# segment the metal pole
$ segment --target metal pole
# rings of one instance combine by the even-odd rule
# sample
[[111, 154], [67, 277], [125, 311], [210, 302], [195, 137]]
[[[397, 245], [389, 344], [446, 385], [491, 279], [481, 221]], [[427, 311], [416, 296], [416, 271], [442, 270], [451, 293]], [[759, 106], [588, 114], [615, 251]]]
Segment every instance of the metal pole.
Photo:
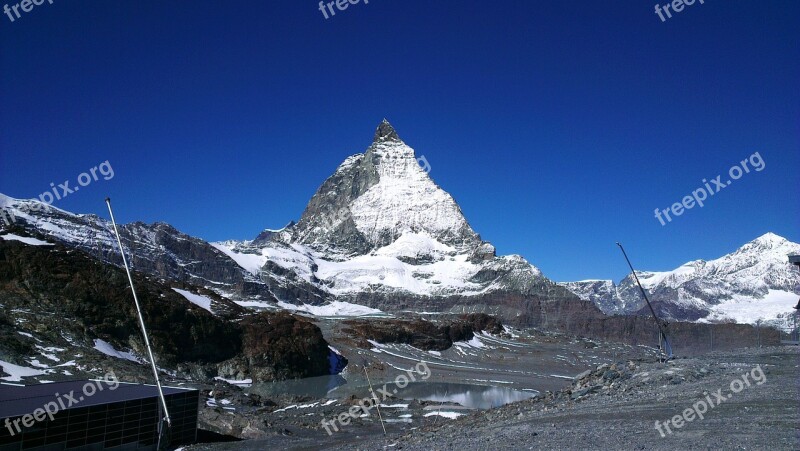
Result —
[[757, 334], [757, 339], [758, 347], [761, 348], [760, 331], [760, 325], [761, 321], [760, 319], [756, 322]]
[[[662, 325], [647, 296], [625, 251], [621, 243], [617, 242], [617, 244], [621, 250], [630, 268], [640, 290], [655, 320], [661, 336], [668, 350], [665, 354], [667, 354], [667, 359], [672, 358], [672, 351], [666, 334], [662, 327]], [[664, 347], [660, 349], [664, 352]], [[661, 343], [658, 344], [661, 347]]]
[[710, 334], [711, 338], [710, 343], [711, 341], [711, 351], [713, 351], [713, 325], [710, 325]]
[[367, 378], [370, 389], [370, 393], [371, 392], [376, 403], [376, 407], [382, 427], [383, 428], [384, 436], [386, 436], [386, 431], [384, 423], [382, 419], [382, 415], [381, 415], [379, 406], [380, 402], [378, 398], [375, 394], [370, 381], [367, 370], [366, 365], [364, 367], [365, 374]]
[[143, 335], [160, 398], [168, 426], [171, 426], [171, 420], [161, 385], [155, 361], [150, 344], [144, 321], [137, 295], [134, 286], [132, 277], [121, 241], [112, 210], [110, 198], [106, 198], [105, 201], [108, 207], [114, 231], [116, 236], [123, 262], [125, 267], [135, 303], [139, 322]]

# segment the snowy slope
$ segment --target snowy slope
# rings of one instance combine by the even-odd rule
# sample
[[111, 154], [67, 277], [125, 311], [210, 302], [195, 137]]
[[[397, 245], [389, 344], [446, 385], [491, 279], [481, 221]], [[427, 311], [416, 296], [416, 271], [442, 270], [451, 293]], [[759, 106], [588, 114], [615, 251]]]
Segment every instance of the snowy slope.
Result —
[[189, 292], [189, 291], [176, 288], [173, 288], [173, 290], [180, 294], [190, 302], [206, 310], [211, 313], [215, 313], [211, 309], [212, 301], [209, 297], [196, 294]]
[[[416, 255], [431, 251], [431, 246], [409, 247], [403, 244], [398, 246], [394, 243], [376, 250], [374, 254], [358, 256], [342, 261], [329, 260], [325, 255], [305, 246], [296, 244], [288, 246], [272, 245], [262, 248], [260, 254], [240, 253], [235, 246], [226, 247], [223, 243], [213, 243], [217, 248], [221, 249], [246, 268], [253, 269], [260, 262], [270, 262], [333, 295], [352, 295], [362, 292], [379, 290], [400, 291], [418, 295], [435, 296], [460, 294], [473, 295], [496, 289], [504, 289], [502, 283], [485, 283], [473, 279], [480, 271], [493, 266], [500, 270], [516, 271], [532, 279], [543, 278], [540, 271], [519, 257], [499, 257], [497, 261], [476, 263], [471, 262], [467, 254], [444, 253], [435, 262], [414, 264], [400, 259], [405, 255]], [[403, 235], [397, 242], [407, 243]]]

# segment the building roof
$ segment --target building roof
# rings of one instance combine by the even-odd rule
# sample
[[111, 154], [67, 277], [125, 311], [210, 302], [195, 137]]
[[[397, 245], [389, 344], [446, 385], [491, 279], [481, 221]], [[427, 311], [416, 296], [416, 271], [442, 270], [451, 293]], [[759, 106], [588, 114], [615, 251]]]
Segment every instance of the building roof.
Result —
[[[119, 382], [118, 385], [100, 380], [81, 380], [29, 385], [24, 386], [5, 384], [0, 384], [0, 418], [16, 417], [30, 413], [50, 402], [61, 400], [66, 409], [59, 407], [59, 411], [125, 401], [157, 397], [158, 391], [155, 385], [136, 384]], [[163, 387], [164, 396], [197, 390], [192, 389], [172, 387]], [[87, 384], [93, 385], [95, 389], [91, 396], [87, 396], [92, 390], [87, 388], [86, 392], [82, 391]], [[70, 397], [75, 400], [70, 402]]]

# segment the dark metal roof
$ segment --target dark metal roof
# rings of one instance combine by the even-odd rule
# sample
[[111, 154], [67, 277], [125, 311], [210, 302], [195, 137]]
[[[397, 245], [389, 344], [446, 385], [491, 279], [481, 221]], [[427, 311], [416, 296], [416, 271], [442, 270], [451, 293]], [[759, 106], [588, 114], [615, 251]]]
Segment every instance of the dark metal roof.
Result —
[[[61, 400], [66, 409], [59, 407], [59, 411], [111, 403], [158, 397], [158, 391], [156, 385], [148, 385], [125, 383], [120, 382], [113, 391], [112, 388], [115, 384], [99, 380], [83, 380], [30, 385], [23, 386], [0, 384], [0, 418], [16, 417], [30, 413], [50, 402]], [[165, 396], [197, 390], [172, 387], [163, 387]], [[91, 396], [86, 396], [83, 389], [87, 383], [94, 385], [95, 391]], [[75, 400], [71, 406], [68, 396]], [[98, 385], [102, 386], [103, 390], [98, 389]], [[87, 393], [92, 391], [87, 388]]]

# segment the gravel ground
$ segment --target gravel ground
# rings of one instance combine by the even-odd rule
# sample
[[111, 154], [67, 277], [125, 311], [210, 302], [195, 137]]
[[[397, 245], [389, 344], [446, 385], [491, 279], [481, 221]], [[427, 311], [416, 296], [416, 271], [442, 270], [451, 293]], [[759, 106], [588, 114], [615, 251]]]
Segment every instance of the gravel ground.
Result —
[[[460, 418], [434, 428], [428, 426], [400, 437], [376, 438], [365, 443], [355, 444], [351, 449], [454, 450], [591, 449], [800, 449], [800, 397], [798, 391], [800, 353], [797, 347], [750, 349], [677, 360], [664, 364], [655, 362], [638, 364], [635, 374], [576, 400], [572, 390], [550, 395], [549, 399], [522, 402]], [[671, 434], [662, 426], [664, 438], [655, 427], [655, 421], [665, 422], [708, 396], [715, 406], [706, 412], [703, 419], [696, 417], [678, 429], [671, 427]], [[743, 388], [738, 394], [731, 391], [739, 387], [740, 380]], [[724, 401], [720, 402], [714, 393], [722, 394]], [[764, 376], [756, 369], [759, 364]], [[744, 380], [745, 373], [750, 386]]]
[[[673, 360], [665, 364], [651, 360], [608, 362], [584, 372], [572, 381], [564, 381], [565, 388], [555, 392], [546, 392], [538, 398], [489, 410], [473, 411], [456, 419], [439, 418], [404, 428], [397, 424], [387, 424], [388, 434], [385, 438], [377, 419], [367, 417], [361, 426], [349, 428], [333, 435], [277, 434], [268, 438], [223, 444], [192, 445], [189, 450], [244, 450], [283, 449], [316, 450], [499, 450], [542, 449], [741, 449], [800, 450], [800, 350], [796, 346], [746, 349]], [[699, 418], [696, 413], [679, 428], [670, 422], [671, 434], [663, 424], [682, 414], [700, 401], [712, 406]], [[662, 425], [663, 437], [655, 427], [656, 420]]]

